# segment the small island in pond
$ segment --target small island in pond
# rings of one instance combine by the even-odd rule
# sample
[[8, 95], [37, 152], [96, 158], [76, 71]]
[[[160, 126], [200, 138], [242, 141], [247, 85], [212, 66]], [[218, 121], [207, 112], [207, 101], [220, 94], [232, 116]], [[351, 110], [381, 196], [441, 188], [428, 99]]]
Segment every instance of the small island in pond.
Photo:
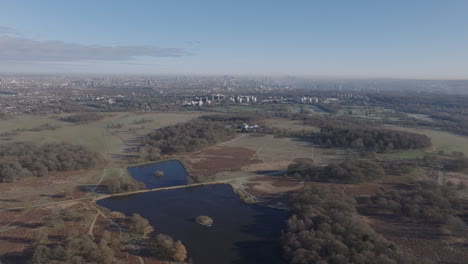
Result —
[[154, 177], [155, 176], [159, 178], [163, 176], [164, 176], [164, 172], [160, 170], [156, 170], [154, 173]]
[[211, 227], [213, 223], [213, 219], [207, 216], [199, 216], [195, 218], [195, 220], [198, 224], [203, 225], [210, 227]]

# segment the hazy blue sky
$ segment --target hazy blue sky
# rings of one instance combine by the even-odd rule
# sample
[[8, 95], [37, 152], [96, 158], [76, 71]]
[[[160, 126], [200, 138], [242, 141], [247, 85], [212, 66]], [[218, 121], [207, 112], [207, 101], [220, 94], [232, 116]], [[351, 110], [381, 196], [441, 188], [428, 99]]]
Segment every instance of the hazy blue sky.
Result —
[[444, 0], [368, 0], [277, 1], [235, 0], [231, 1], [177, 0], [160, 1], [152, 0], [121, 1], [117, 0], [56, 0], [0, 0], [0, 72], [75, 72], [160, 74], [164, 73], [269, 74], [288, 74], [322, 76], [353, 76], [451, 78], [468, 78], [468, 1]]

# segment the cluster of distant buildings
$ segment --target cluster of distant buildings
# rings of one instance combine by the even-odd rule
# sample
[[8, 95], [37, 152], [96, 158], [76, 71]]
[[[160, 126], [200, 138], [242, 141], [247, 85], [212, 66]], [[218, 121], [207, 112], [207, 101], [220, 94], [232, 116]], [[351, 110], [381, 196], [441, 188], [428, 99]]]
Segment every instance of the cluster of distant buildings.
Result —
[[120, 98], [124, 98], [126, 96], [120, 94], [113, 96], [99, 95], [87, 94], [83, 94], [83, 95], [76, 98], [74, 98], [74, 100], [79, 101], [101, 101], [107, 104], [115, 104], [118, 99]]
[[350, 93], [346, 94], [338, 94], [337, 97], [341, 99], [358, 99], [362, 100], [369, 101], [369, 97], [358, 94], [355, 94]]
[[320, 100], [316, 97], [311, 97], [303, 96], [300, 98], [300, 102], [303, 103], [318, 103], [319, 101]]
[[238, 127], [236, 127], [242, 131], [240, 132], [257, 132], [261, 130], [262, 128], [258, 125], [250, 125], [246, 123], [241, 124], [243, 125], [238, 125]]
[[192, 99], [185, 99], [182, 101], [182, 105], [185, 106], [199, 106], [208, 105], [216, 102], [217, 103], [221, 103], [225, 102], [232, 103], [245, 104], [256, 103], [257, 101], [257, 97], [255, 96], [249, 95], [245, 95], [229, 96], [222, 94], [212, 94], [214, 95], [203, 97], [195, 97]]

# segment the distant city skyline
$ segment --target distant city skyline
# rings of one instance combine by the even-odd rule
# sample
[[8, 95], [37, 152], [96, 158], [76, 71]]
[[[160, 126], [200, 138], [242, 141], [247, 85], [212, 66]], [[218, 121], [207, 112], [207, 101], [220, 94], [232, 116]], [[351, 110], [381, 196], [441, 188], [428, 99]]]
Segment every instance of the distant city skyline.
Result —
[[174, 74], [295, 75], [301, 76], [371, 78], [468, 79], [468, 15], [468, 1], [457, 0], [441, 1], [431, 0], [357, 1], [245, 1], [158, 1], [144, 0], [138, 1], [102, 0], [62, 1], [0, 0], [0, 73], [47, 73], [141, 74], [145, 75]]

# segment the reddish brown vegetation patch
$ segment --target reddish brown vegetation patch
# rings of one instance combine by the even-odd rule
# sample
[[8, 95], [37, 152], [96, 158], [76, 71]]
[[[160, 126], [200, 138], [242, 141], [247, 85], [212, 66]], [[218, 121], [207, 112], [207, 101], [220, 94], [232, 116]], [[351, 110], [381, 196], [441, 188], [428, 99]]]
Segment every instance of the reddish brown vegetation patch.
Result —
[[466, 263], [466, 259], [468, 259], [468, 252], [463, 244], [459, 243], [454, 243], [449, 241], [449, 236], [444, 235], [436, 226], [427, 225], [420, 223], [416, 223], [393, 220], [389, 218], [375, 219], [377, 218], [371, 219], [370, 224], [377, 232], [381, 234], [387, 239], [396, 244], [410, 254], [414, 256], [424, 263]]
[[269, 183], [270, 184], [275, 187], [294, 187], [298, 185], [301, 181], [297, 179], [289, 177], [277, 176], [264, 176], [262, 177], [257, 177], [255, 178], [255, 182], [262, 181], [268, 181]]
[[193, 175], [205, 178], [212, 176], [217, 173], [224, 171], [236, 171], [244, 166], [262, 162], [256, 158], [254, 151], [239, 147], [216, 147], [197, 152], [185, 159], [185, 163], [188, 167]]
[[86, 233], [87, 229], [83, 224], [82, 216], [88, 211], [86, 203], [76, 203], [66, 208], [77, 213], [77, 219], [70, 221], [64, 221], [62, 226], [57, 228], [51, 227], [47, 219], [51, 215], [54, 210], [60, 210], [64, 204], [59, 204], [35, 208], [28, 210], [22, 210], [4, 211], [0, 213], [1, 224], [0, 228], [4, 231], [0, 233], [0, 255], [4, 255], [23, 252], [27, 249], [31, 247], [34, 242], [34, 235], [37, 230], [45, 230], [49, 237], [49, 242], [60, 242], [70, 233], [74, 230], [78, 233]]

